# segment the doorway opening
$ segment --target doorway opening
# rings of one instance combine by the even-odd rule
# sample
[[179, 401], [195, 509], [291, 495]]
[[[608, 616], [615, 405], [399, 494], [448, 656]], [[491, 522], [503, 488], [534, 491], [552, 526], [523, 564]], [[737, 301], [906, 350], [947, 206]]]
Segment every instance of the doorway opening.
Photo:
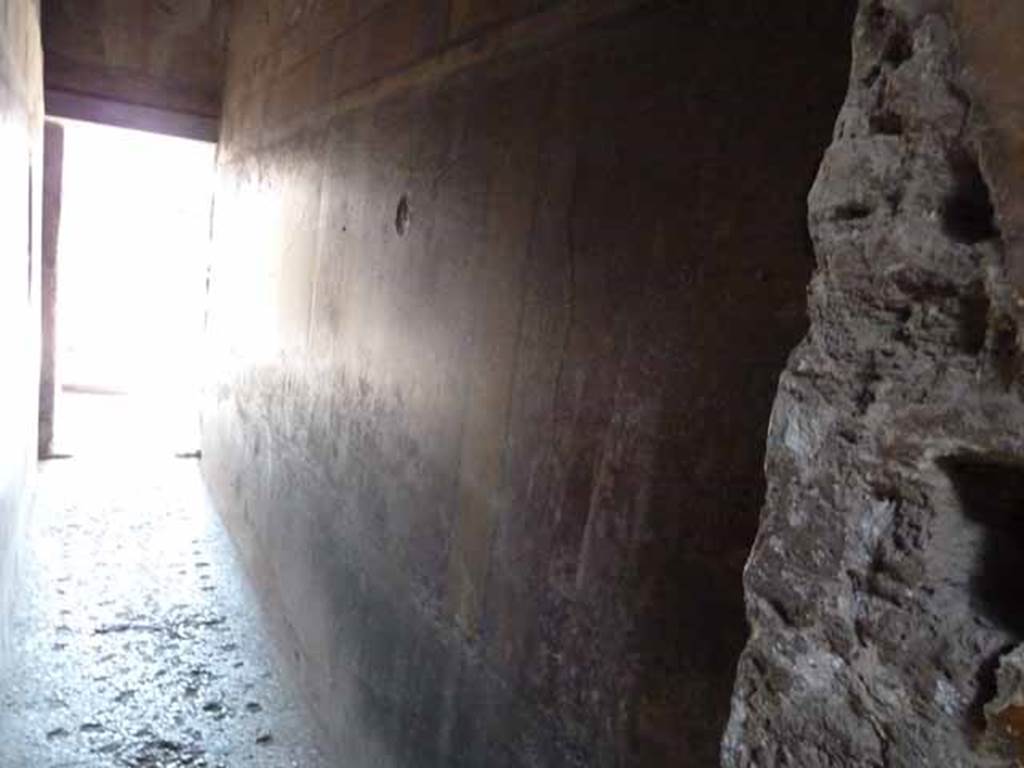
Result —
[[205, 310], [214, 173], [215, 144], [91, 123], [62, 120], [63, 144], [58, 225], [53, 263], [55, 320], [51, 324], [53, 399], [51, 457], [113, 452], [131, 455], [158, 453], [196, 454], [199, 443], [200, 364]]

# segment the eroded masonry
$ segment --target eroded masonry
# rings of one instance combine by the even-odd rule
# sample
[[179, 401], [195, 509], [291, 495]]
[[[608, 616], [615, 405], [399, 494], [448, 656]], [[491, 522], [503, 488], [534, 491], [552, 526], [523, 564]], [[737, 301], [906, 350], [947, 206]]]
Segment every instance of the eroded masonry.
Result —
[[1019, 187], [1022, 138], [1019, 97], [1006, 90], [1019, 80], [1022, 50], [1023, 12], [975, 3], [865, 2], [856, 21], [850, 90], [808, 204], [818, 266], [809, 293], [811, 329], [783, 373], [768, 438], [766, 507], [745, 578], [752, 636], [742, 657], [723, 754], [726, 766], [1017, 765], [1022, 745], [1021, 593], [1015, 571], [1024, 553], [1024, 411], [1021, 404], [1019, 330], [1021, 308]]

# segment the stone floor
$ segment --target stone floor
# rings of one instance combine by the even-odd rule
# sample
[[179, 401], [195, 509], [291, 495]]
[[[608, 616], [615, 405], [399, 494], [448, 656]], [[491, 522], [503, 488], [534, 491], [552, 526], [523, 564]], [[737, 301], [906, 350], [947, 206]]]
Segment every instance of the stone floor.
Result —
[[20, 590], [0, 692], [0, 767], [51, 768], [79, 766], [199, 767], [232, 766], [317, 768], [326, 765], [315, 747], [315, 736], [293, 693], [277, 675], [257, 610], [225, 534], [204, 493], [196, 461], [148, 457], [136, 464], [93, 457], [43, 464], [34, 513], [27, 524]]

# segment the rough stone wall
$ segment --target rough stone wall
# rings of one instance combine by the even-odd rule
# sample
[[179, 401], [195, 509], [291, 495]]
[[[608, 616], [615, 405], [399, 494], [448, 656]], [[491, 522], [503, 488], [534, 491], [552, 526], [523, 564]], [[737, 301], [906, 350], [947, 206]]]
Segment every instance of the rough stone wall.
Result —
[[[1018, 158], [1010, 163], [992, 131], [1007, 139], [999, 99], [1019, 88], [1024, 69], [983, 80], [967, 78], [958, 40], [968, 38], [974, 51], [981, 29], [970, 25], [944, 0], [864, 0], [856, 23], [849, 94], [810, 198], [810, 224], [818, 263], [810, 290], [811, 329], [782, 376], [770, 426], [766, 461], [768, 490], [760, 531], [744, 574], [752, 636], [742, 656], [722, 758], [727, 766], [1019, 766], [1023, 692], [1019, 646], [1024, 639], [1018, 572], [1024, 557], [1024, 427], [1019, 342], [1020, 295], [1008, 277], [1012, 253], [1003, 231], [1012, 228], [1013, 177], [1024, 172]], [[1010, 49], [984, 52], [985, 60], [1009, 62]], [[1003, 179], [993, 195], [985, 177]], [[975, 76], [985, 69], [983, 60], [971, 59]], [[1015, 46], [1022, 38], [999, 30]], [[989, 110], [976, 108], [977, 92]]]
[[21, 518], [28, 501], [36, 451], [39, 349], [38, 256], [42, 169], [42, 68], [38, 8], [32, 0], [8, 0], [0, 5], [0, 192], [0, 662], [5, 641], [7, 616], [14, 584], [17, 542]]
[[851, 8], [815, 0], [699, 2], [498, 2], [298, 3], [238, 2], [231, 27], [209, 322], [215, 378], [204, 414], [203, 470], [276, 623], [279, 642], [346, 766], [715, 766], [744, 625], [739, 573], [754, 533], [763, 491], [763, 435], [779, 370], [805, 327], [804, 296], [811, 265], [804, 200], [846, 85]]

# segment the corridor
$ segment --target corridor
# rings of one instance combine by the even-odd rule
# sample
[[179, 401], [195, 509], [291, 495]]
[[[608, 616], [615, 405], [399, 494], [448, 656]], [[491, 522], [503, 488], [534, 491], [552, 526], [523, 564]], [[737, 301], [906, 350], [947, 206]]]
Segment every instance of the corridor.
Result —
[[51, 768], [79, 766], [321, 767], [310, 724], [289, 687], [278, 677], [257, 609], [227, 537], [204, 492], [196, 462], [150, 457], [132, 464], [105, 454], [94, 458], [48, 462], [40, 468], [34, 514], [29, 515], [11, 633], [11, 668], [4, 673], [0, 722], [0, 766]]
[[779, 0], [1, 0], [0, 30], [0, 768], [290, 768], [1021, 768], [1024, 764], [1024, 605], [1016, 578], [1024, 546], [1024, 0]]

